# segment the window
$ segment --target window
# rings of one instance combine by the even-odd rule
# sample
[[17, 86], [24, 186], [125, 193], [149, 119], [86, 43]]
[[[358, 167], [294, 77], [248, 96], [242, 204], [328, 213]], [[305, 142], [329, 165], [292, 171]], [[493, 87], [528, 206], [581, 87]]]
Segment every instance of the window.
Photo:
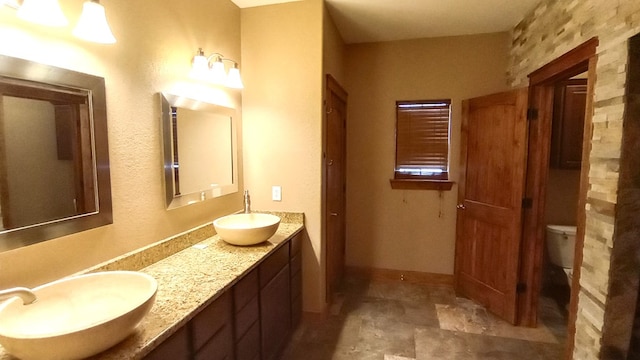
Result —
[[395, 181], [448, 181], [449, 163], [449, 136], [450, 110], [451, 100], [396, 101], [396, 156], [394, 176]]

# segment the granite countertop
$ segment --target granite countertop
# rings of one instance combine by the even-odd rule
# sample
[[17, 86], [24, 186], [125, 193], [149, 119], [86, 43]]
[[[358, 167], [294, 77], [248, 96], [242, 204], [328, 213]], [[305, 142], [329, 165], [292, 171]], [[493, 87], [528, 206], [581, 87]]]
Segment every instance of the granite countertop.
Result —
[[[154, 277], [158, 282], [158, 290], [153, 307], [136, 329], [135, 333], [114, 347], [91, 358], [95, 360], [109, 360], [140, 359], [150, 352], [212, 302], [244, 275], [254, 268], [266, 256], [303, 229], [302, 215], [287, 218], [285, 214], [275, 235], [266, 242], [255, 246], [242, 247], [226, 244], [216, 234], [156, 262], [138, 270]], [[11, 360], [15, 359], [0, 347], [0, 360]], [[102, 266], [98, 271], [109, 267]], [[111, 266], [109, 270], [116, 270]]]

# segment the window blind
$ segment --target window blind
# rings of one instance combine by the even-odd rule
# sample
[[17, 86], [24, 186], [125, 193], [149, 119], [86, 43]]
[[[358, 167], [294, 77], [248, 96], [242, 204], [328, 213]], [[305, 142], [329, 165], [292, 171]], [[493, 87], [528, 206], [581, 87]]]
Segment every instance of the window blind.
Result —
[[425, 101], [397, 101], [396, 106], [397, 114], [396, 137], [396, 159], [395, 178], [419, 178], [448, 179], [449, 147], [450, 100], [427, 100]]

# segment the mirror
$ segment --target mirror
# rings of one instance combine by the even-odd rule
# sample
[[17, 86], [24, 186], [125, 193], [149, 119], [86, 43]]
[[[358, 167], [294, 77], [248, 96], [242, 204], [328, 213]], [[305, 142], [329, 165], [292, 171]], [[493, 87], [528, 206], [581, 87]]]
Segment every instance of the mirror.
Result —
[[238, 191], [237, 156], [237, 124], [234, 118], [235, 113], [234, 109], [176, 95], [161, 93], [164, 176], [166, 188], [166, 207], [170, 209], [225, 195]]
[[112, 223], [111, 197], [106, 116], [105, 87], [103, 78], [10, 57], [0, 55], [0, 252]]

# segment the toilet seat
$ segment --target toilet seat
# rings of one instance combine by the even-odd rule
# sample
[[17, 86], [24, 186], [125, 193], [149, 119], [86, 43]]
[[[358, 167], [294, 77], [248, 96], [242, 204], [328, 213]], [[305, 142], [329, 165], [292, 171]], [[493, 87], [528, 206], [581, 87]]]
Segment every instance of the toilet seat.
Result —
[[566, 225], [547, 225], [547, 229], [553, 232], [559, 233], [562, 234], [571, 235], [575, 236], [577, 230], [576, 226]]

